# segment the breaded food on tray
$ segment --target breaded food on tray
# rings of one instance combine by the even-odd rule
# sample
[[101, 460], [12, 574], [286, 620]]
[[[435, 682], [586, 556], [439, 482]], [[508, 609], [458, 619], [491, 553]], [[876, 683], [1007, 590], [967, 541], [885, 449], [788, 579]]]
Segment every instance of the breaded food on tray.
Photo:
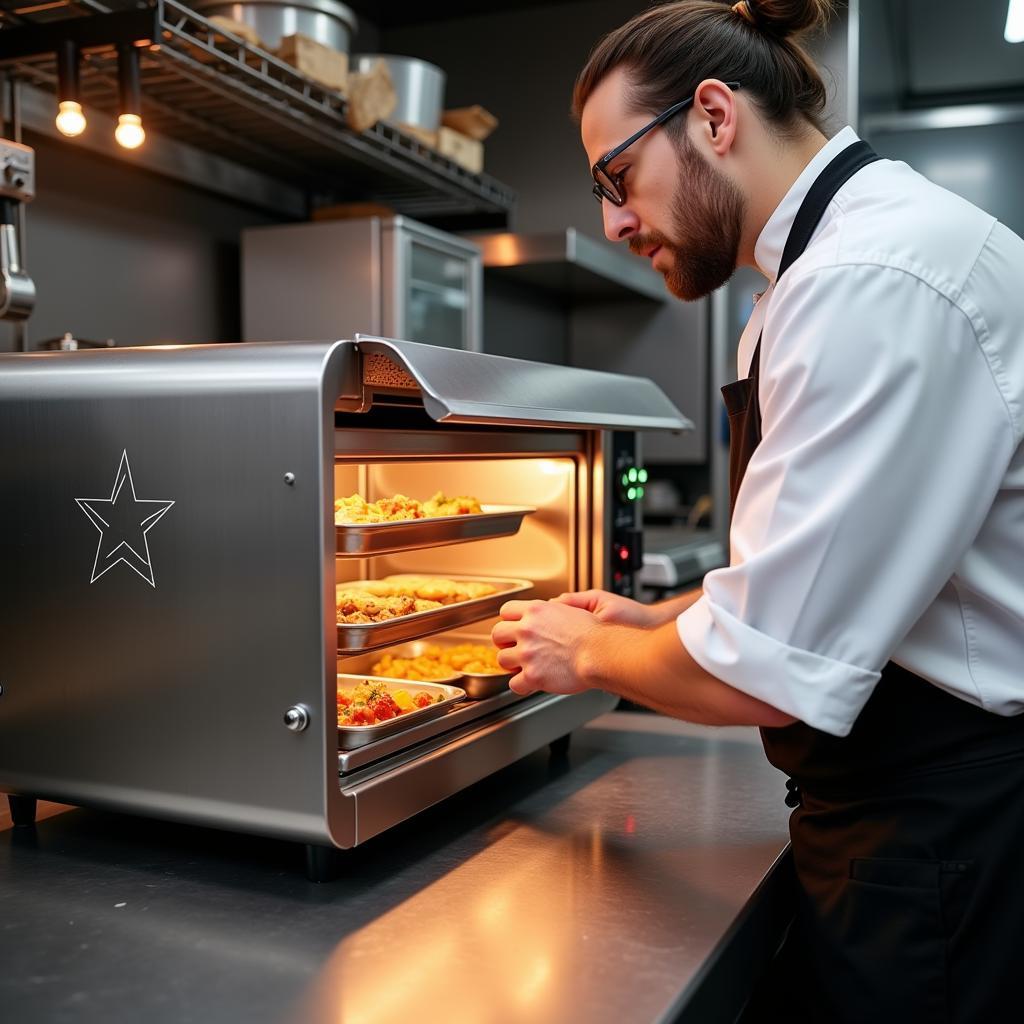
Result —
[[336, 589], [336, 617], [338, 623], [362, 623], [381, 622], [389, 619], [442, 607], [440, 602], [420, 599], [412, 595], [403, 594], [397, 595], [377, 596], [362, 589]]
[[335, 500], [335, 525], [347, 525], [391, 522], [482, 513], [482, 508], [477, 498], [466, 496], [450, 497], [439, 491], [425, 502], [400, 494], [368, 502], [358, 493]]
[[378, 597], [412, 596], [420, 599], [448, 605], [491, 595], [498, 590], [493, 585], [482, 582], [462, 580], [457, 581], [441, 578], [413, 576], [405, 576], [398, 580], [384, 580], [361, 583], [360, 588]]

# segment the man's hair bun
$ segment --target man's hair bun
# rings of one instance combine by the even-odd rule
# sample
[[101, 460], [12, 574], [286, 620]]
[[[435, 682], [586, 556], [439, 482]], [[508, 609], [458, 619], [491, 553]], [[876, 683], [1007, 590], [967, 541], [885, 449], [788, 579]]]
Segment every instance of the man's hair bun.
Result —
[[832, 12], [833, 5], [831, 0], [747, 0], [748, 7], [758, 28], [777, 37], [784, 38], [822, 27]]

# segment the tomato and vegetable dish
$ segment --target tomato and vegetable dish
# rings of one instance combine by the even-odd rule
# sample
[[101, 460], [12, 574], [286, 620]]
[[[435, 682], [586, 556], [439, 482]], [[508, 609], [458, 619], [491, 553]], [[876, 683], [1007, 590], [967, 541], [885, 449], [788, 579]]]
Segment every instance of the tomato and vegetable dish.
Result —
[[338, 726], [364, 726], [375, 725], [444, 700], [444, 696], [440, 693], [435, 696], [425, 692], [410, 694], [406, 689], [393, 689], [383, 682], [366, 680], [352, 688], [338, 689], [337, 698]]

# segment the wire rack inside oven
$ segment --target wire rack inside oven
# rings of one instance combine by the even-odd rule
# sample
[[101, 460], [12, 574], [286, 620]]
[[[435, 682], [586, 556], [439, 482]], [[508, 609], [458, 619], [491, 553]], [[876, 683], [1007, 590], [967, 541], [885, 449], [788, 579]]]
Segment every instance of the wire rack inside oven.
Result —
[[[346, 101], [342, 95], [307, 78], [289, 64], [210, 23], [207, 19], [176, 0], [164, 0], [146, 5], [129, 0], [0, 0], [0, 26], [11, 27], [128, 10], [141, 6], [157, 6], [160, 31], [159, 43], [141, 54], [141, 70], [144, 124], [147, 128], [284, 180], [322, 198], [363, 200], [384, 204], [403, 214], [423, 220], [463, 219], [468, 223], [503, 226], [515, 202], [515, 192], [488, 175], [471, 173], [386, 121], [358, 134], [346, 125]], [[81, 99], [83, 106], [117, 114], [117, 59], [114, 49], [86, 50], [81, 63]], [[57, 78], [55, 55], [0, 61], [0, 68], [48, 91], [55, 91]]]

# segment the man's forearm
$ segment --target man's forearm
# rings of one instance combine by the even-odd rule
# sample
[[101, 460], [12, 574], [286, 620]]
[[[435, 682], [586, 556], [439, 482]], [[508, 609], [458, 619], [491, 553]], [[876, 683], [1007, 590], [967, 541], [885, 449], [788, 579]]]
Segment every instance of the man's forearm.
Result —
[[693, 722], [714, 725], [782, 726], [792, 724], [795, 719], [770, 705], [728, 685], [704, 670], [690, 655], [679, 638], [674, 620], [654, 629], [645, 630], [622, 626], [604, 625], [589, 637], [580, 652], [581, 674], [589, 684], [674, 717]]
[[697, 587], [677, 596], [661, 601], [649, 606], [652, 614], [652, 624], [658, 626], [674, 620], [701, 597], [703, 592], [702, 587]]

